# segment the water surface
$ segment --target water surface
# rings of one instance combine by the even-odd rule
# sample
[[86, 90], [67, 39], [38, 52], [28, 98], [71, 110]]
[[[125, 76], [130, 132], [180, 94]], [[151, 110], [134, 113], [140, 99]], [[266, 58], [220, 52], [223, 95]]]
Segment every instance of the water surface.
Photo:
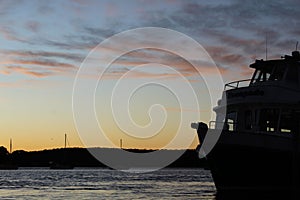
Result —
[[209, 171], [201, 169], [165, 169], [149, 173], [131, 173], [105, 169], [84, 169], [62, 170], [34, 169], [20, 169], [18, 170], [0, 171], [0, 198], [3, 199], [121, 199], [211, 199], [215, 199], [215, 188]]

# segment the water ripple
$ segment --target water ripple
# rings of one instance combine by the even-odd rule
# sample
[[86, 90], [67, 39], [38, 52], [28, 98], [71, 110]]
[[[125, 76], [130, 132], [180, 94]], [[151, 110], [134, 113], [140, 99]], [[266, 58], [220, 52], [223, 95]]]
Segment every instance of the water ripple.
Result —
[[136, 174], [104, 169], [91, 169], [87, 170], [83, 169], [66, 170], [22, 169], [14, 171], [0, 171], [0, 195], [1, 199], [88, 199], [179, 199], [214, 199], [215, 192], [215, 188], [209, 171], [198, 169], [166, 169], [149, 173]]

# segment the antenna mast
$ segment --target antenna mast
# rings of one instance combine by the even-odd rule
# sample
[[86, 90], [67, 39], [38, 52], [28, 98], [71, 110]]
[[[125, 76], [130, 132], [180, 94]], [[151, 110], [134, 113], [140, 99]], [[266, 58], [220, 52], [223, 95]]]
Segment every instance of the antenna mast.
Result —
[[265, 45], [266, 48], [265, 49], [266, 56], [266, 60], [268, 60], [268, 39], [267, 34], [266, 32]]
[[65, 134], [65, 141], [64, 148], [66, 148], [67, 142], [67, 134]]
[[296, 52], [298, 47], [298, 42], [297, 40], [296, 47]]
[[12, 152], [12, 139], [10, 137], [10, 155]]

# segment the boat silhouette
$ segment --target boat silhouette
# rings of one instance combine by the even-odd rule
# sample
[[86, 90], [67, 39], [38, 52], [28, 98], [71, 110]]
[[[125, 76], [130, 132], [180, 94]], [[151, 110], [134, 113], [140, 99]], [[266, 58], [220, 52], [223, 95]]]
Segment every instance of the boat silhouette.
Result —
[[50, 169], [73, 169], [74, 167], [73, 165], [67, 162], [67, 134], [65, 134], [64, 143], [64, 148], [62, 149], [63, 153], [63, 160], [62, 160], [59, 162], [53, 162], [55, 161], [50, 162]]
[[[273, 191], [297, 195], [300, 188], [300, 52], [294, 51], [291, 56], [286, 54], [282, 59], [270, 60], [257, 60], [249, 67], [255, 69], [252, 79], [236, 81], [226, 84], [222, 96], [214, 110], [216, 113], [216, 121], [210, 122], [208, 125], [202, 122], [192, 125], [197, 131], [200, 143], [196, 149], [201, 153], [205, 152], [205, 142], [210, 140], [214, 135], [219, 137], [214, 147], [205, 156], [207, 160], [218, 192], [221, 193], [228, 191], [259, 191], [264, 193]], [[224, 108], [226, 108], [226, 112], [224, 117]]]

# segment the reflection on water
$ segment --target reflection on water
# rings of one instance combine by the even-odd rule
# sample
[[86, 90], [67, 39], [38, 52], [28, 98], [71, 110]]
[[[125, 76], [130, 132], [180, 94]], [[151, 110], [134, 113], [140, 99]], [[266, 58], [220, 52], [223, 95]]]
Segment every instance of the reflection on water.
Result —
[[63, 170], [33, 169], [22, 169], [14, 171], [0, 171], [0, 195], [1, 199], [20, 199], [25, 197], [29, 199], [215, 199], [215, 188], [209, 171], [198, 169], [166, 169], [145, 174], [141, 173], [127, 173], [106, 169], [85, 169]]

